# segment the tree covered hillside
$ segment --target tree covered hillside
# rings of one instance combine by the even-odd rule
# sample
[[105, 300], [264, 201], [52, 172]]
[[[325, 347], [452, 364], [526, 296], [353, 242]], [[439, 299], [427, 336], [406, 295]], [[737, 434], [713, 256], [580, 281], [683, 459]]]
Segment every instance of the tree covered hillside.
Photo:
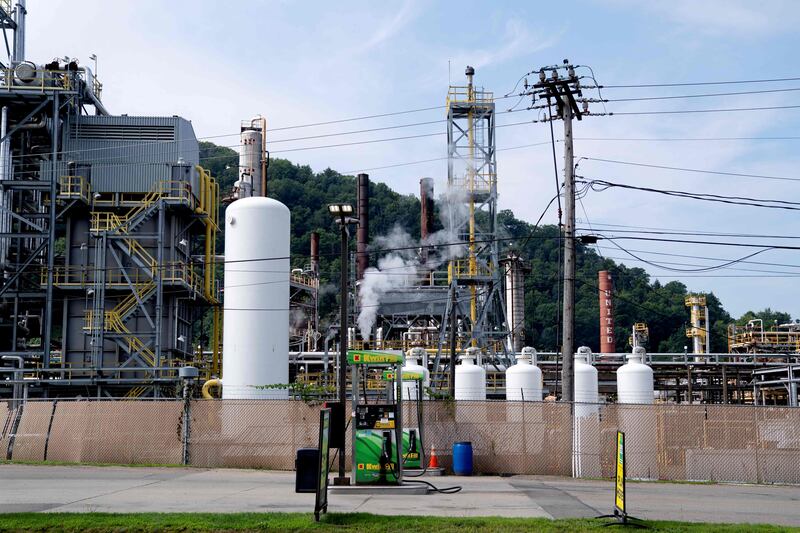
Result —
[[[655, 281], [641, 268], [631, 268], [600, 257], [592, 247], [579, 244], [577, 252], [576, 321], [576, 346], [586, 345], [597, 351], [599, 347], [599, 312], [597, 271], [611, 271], [615, 288], [615, 318], [617, 351], [627, 351], [631, 326], [637, 322], [647, 322], [650, 333], [649, 350], [665, 352], [681, 352], [690, 341], [684, 336], [690, 313], [683, 303], [688, 288], [677, 280], [666, 284]], [[272, 159], [268, 168], [267, 194], [291, 208], [292, 224], [291, 248], [294, 267], [301, 267], [308, 263], [310, 232], [320, 232], [321, 282], [335, 288], [339, 274], [339, 234], [327, 210], [328, 203], [347, 202], [355, 206], [356, 182], [354, 176], [343, 176], [330, 168], [315, 174], [310, 167], [297, 165], [283, 159]], [[500, 229], [509, 239], [503, 241], [504, 248], [514, 247], [533, 267], [526, 279], [526, 340], [541, 351], [556, 351], [559, 343], [560, 316], [561, 310], [558, 304], [559, 285], [560, 244], [558, 227], [551, 225], [542, 226], [535, 230], [531, 224], [516, 218], [510, 210], [500, 211], [498, 218]], [[420, 202], [416, 196], [397, 193], [384, 184], [372, 181], [370, 185], [370, 239], [387, 234], [398, 224], [414, 237], [419, 237]], [[202, 141], [200, 157], [202, 163], [219, 182], [224, 195], [229, 193], [237, 176], [238, 154], [230, 149]], [[712, 292], [707, 298], [712, 324], [712, 351], [727, 351], [727, 326], [733, 319]], [[323, 321], [335, 314], [338, 290], [322, 291], [320, 314]], [[764, 317], [766, 325], [774, 318], [791, 319], [786, 313], [766, 309], [760, 312], [749, 312], [739, 320]], [[224, 242], [223, 235], [219, 240], [220, 253]]]

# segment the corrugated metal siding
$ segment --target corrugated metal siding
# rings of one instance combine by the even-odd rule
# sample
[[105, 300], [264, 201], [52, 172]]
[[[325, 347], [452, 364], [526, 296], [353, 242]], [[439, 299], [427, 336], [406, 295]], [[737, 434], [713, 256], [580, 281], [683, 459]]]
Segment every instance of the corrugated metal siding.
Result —
[[199, 163], [199, 146], [190, 122], [179, 117], [85, 116], [81, 116], [64, 125], [64, 160], [91, 164], [92, 190], [100, 192], [145, 192], [150, 190], [157, 181], [171, 179], [171, 165], [181, 159], [192, 166]]

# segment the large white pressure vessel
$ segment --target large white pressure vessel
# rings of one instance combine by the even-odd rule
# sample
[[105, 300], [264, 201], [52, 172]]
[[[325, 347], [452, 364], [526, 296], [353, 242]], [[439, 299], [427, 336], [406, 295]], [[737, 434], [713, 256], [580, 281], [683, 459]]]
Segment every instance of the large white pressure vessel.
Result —
[[486, 400], [486, 377], [485, 370], [479, 366], [474, 364], [480, 349], [473, 347], [467, 349], [465, 354], [461, 356], [461, 363], [455, 367], [455, 400]]
[[[597, 403], [599, 399], [598, 374], [597, 370], [591, 363], [592, 354], [590, 348], [585, 346], [579, 348], [577, 353], [574, 357], [574, 399], [576, 403]], [[594, 412], [593, 406], [589, 410], [576, 408], [576, 412]]]
[[642, 362], [646, 351], [643, 347], [638, 346], [634, 348], [632, 353], [627, 355], [627, 363], [617, 370], [617, 381], [618, 403], [647, 404], [653, 403], [654, 397], [654, 391], [653, 370], [647, 365]]
[[225, 218], [224, 334], [223, 341], [223, 399], [262, 398], [287, 398], [287, 389], [258, 389], [253, 386], [288, 384], [289, 291], [290, 215], [289, 209], [278, 201], [264, 197], [251, 197], [237, 200], [228, 207]]
[[510, 401], [542, 401], [542, 372], [536, 365], [536, 351], [531, 347], [523, 347], [519, 357], [517, 357], [517, 363], [506, 370], [506, 399]]
[[[402, 395], [404, 400], [418, 400], [418, 389], [421, 383], [423, 395], [423, 399], [427, 398], [425, 391], [430, 385], [429, 370], [418, 363], [425, 353], [424, 348], [418, 347], [414, 347], [407, 351], [405, 363], [402, 368], [403, 380]], [[405, 379], [407, 374], [422, 375], [422, 380], [410, 379]]]

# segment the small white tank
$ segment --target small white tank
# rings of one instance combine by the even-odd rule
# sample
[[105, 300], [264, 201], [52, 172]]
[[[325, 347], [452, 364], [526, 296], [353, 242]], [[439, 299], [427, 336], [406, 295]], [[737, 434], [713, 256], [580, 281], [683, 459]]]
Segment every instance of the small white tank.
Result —
[[506, 370], [506, 398], [510, 401], [542, 401], [542, 372], [536, 365], [536, 352], [534, 348], [530, 347], [524, 347], [520, 355], [517, 359], [517, 363]]
[[479, 349], [475, 347], [471, 347], [467, 349], [465, 354], [461, 356], [461, 363], [455, 367], [455, 400], [486, 400], [486, 383], [485, 370], [474, 363], [479, 353]]
[[576, 403], [597, 403], [599, 399], [598, 374], [596, 368], [591, 363], [592, 353], [590, 347], [579, 347], [578, 352], [574, 357], [574, 399]]
[[[405, 362], [402, 368], [403, 377], [408, 373], [424, 376], [421, 382], [423, 393], [423, 399], [427, 399], [426, 389], [430, 386], [429, 370], [418, 363], [425, 354], [424, 348], [419, 347], [415, 347], [408, 350]], [[402, 390], [403, 399], [415, 401], [418, 397], [418, 388], [421, 381], [408, 379], [404, 378]]]
[[654, 389], [653, 370], [643, 362], [645, 354], [645, 348], [638, 346], [633, 348], [633, 352], [627, 355], [627, 363], [617, 370], [617, 381], [618, 403], [643, 404], [652, 404], [654, 399]]

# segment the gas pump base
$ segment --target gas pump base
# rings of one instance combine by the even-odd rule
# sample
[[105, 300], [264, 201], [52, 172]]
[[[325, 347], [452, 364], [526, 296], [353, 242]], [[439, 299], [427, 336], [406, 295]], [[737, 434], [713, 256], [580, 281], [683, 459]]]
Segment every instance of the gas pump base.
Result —
[[328, 490], [330, 494], [358, 494], [381, 495], [424, 495], [428, 493], [429, 489], [426, 485], [414, 483], [403, 483], [399, 485], [361, 485], [339, 486], [329, 486]]
[[439, 467], [434, 468], [427, 468], [426, 470], [418, 469], [404, 468], [404, 475], [411, 477], [430, 476], [435, 477], [444, 475], [444, 469]]

